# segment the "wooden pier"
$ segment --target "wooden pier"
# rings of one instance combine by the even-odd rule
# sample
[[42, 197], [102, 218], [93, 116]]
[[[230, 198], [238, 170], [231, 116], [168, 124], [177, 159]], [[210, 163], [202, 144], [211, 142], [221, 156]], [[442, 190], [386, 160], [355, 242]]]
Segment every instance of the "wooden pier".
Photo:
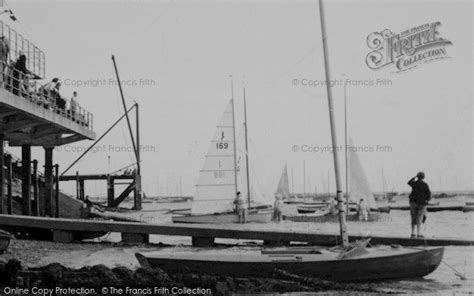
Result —
[[[150, 235], [187, 236], [192, 238], [193, 245], [202, 247], [213, 246], [215, 238], [255, 240], [264, 241], [267, 245], [274, 246], [288, 245], [293, 242], [300, 242], [322, 246], [334, 246], [340, 244], [341, 240], [339, 234], [304, 231], [297, 231], [266, 229], [258, 225], [252, 225], [252, 230], [246, 225], [234, 225], [156, 224], [125, 222], [117, 222], [71, 219], [18, 216], [12, 215], [0, 215], [0, 227], [37, 229], [42, 231], [49, 230], [53, 232], [56, 241], [69, 242], [73, 239], [73, 232], [107, 233], [112, 232], [122, 234], [122, 239], [129, 243], [140, 243], [147, 242]], [[387, 245], [397, 244], [405, 246], [474, 246], [474, 240], [464, 240], [452, 238], [429, 238], [419, 239], [390, 236], [371, 236], [371, 243]], [[366, 238], [358, 235], [349, 235], [349, 241]]]

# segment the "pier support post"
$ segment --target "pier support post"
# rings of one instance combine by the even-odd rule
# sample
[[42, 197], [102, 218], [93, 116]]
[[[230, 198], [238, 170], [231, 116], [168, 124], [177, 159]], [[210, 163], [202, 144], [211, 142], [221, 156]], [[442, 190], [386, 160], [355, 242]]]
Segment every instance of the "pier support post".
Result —
[[34, 210], [34, 214], [37, 216], [40, 216], [40, 206], [39, 189], [38, 170], [38, 162], [35, 158], [35, 160], [33, 160], [33, 198], [35, 206]]
[[214, 240], [215, 242], [215, 238], [211, 237], [194, 237], [193, 235], [192, 240], [192, 246], [197, 247], [214, 247], [215, 245]]
[[141, 210], [142, 208], [142, 198], [141, 179], [141, 175], [137, 173], [135, 176], [135, 182], [134, 201], [134, 209], [137, 210]]
[[57, 163], [55, 166], [54, 164], [55, 172], [54, 180], [55, 186], [55, 217], [58, 218], [59, 218], [60, 214], [59, 195], [59, 166]]
[[23, 211], [23, 215], [31, 215], [31, 144], [23, 144], [22, 147], [22, 189]]
[[115, 196], [114, 189], [115, 184], [114, 183], [114, 178], [113, 180], [112, 176], [108, 175], [107, 178], [107, 206], [109, 207], [113, 207], [114, 205], [114, 200]]
[[45, 202], [45, 215], [52, 217], [53, 215], [53, 206], [52, 208], [53, 193], [53, 147], [44, 147], [45, 153], [45, 163], [44, 167], [45, 185], [45, 196], [44, 194]]
[[79, 183], [80, 185], [79, 180], [79, 173], [80, 172], [76, 171], [76, 182], [75, 180], [76, 184], [76, 199], [81, 200], [81, 198], [79, 186], [80, 186]]
[[79, 185], [79, 192], [80, 200], [85, 201], [85, 182], [84, 180], [80, 180]]
[[5, 161], [4, 150], [4, 134], [0, 134], [0, 214], [4, 214], [4, 196], [5, 198], [4, 189], [4, 183], [5, 185], [4, 178], [4, 171], [5, 173], [4, 166]]
[[12, 168], [12, 157], [13, 156], [9, 155], [6, 159], [7, 171], [7, 211], [9, 215], [13, 214], [13, 209], [12, 190], [13, 175]]

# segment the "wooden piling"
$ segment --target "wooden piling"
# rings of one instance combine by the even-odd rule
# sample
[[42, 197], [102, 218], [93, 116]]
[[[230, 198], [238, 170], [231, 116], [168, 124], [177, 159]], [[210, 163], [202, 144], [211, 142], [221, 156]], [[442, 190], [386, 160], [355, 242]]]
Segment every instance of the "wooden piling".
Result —
[[57, 163], [55, 166], [54, 164], [55, 172], [54, 180], [55, 186], [55, 217], [58, 218], [59, 218], [60, 214], [59, 195], [59, 166]]
[[7, 212], [9, 215], [13, 214], [13, 208], [12, 189], [13, 176], [12, 167], [12, 159], [11, 155], [8, 155], [6, 159], [7, 171]]
[[33, 160], [33, 199], [35, 203], [34, 213], [36, 216], [40, 216], [40, 206], [39, 189], [38, 170], [38, 162], [35, 158], [35, 160]]
[[53, 215], [53, 187], [53, 147], [44, 147], [45, 153], [45, 163], [44, 167], [45, 185], [45, 192], [44, 196], [45, 200], [45, 215], [52, 217]]
[[23, 214], [28, 216], [31, 215], [31, 146], [28, 144], [24, 144], [22, 147], [22, 192], [23, 210]]
[[113, 207], [114, 203], [115, 196], [114, 189], [114, 180], [109, 174], [107, 177], [107, 203], [108, 207]]

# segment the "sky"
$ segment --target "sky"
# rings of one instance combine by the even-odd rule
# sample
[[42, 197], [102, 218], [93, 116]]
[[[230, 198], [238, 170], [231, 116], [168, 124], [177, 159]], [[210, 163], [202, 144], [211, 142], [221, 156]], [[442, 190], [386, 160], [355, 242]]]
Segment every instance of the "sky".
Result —
[[[43, 50], [46, 56], [46, 81], [56, 76], [63, 80], [62, 95], [69, 98], [74, 90], [79, 91], [79, 103], [94, 114], [94, 129], [99, 137], [123, 112], [111, 58], [115, 54], [128, 105], [138, 102], [140, 106], [140, 133], [142, 148], [143, 187], [147, 195], [184, 193], [193, 196], [195, 184], [216, 125], [231, 96], [230, 80], [233, 76], [237, 131], [241, 134], [243, 119], [242, 87], [246, 87], [252, 183], [267, 195], [273, 195], [284, 165], [288, 165], [291, 189], [295, 191], [320, 192], [335, 191], [332, 155], [327, 148], [331, 145], [326, 88], [321, 82], [325, 80], [324, 63], [318, 1], [77, 1], [21, 0], [6, 2], [19, 20], [14, 24], [2, 14], [1, 20], [14, 27]], [[472, 93], [473, 77], [472, 2], [468, 1], [324, 1], [329, 64], [333, 86], [338, 142], [344, 144], [344, 84], [336, 81], [350, 79], [346, 89], [349, 134], [360, 151], [359, 155], [373, 191], [381, 191], [384, 178], [386, 190], [408, 191], [406, 182], [420, 170], [425, 171], [427, 181], [433, 190], [473, 190], [473, 114]], [[389, 29], [396, 33], [439, 20], [439, 35], [453, 43], [445, 48], [449, 58], [423, 64], [409, 71], [395, 72], [394, 66], [372, 71], [366, 64], [368, 34]], [[127, 126], [124, 121], [70, 171], [84, 174], [112, 172], [134, 162]], [[64, 170], [93, 142], [83, 141], [55, 149], [55, 160]], [[106, 183], [92, 183], [85, 188], [88, 195], [105, 195]], [[34, 148], [33, 157], [43, 161], [42, 148]], [[73, 184], [63, 184], [66, 191], [75, 192]], [[303, 162], [306, 168], [306, 182], [303, 181]]]

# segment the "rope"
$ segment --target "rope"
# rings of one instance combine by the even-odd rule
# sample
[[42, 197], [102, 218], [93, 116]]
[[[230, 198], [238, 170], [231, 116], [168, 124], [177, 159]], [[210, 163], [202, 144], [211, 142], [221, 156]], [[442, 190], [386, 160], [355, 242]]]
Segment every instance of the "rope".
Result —
[[442, 262], [443, 263], [446, 265], [455, 272], [455, 275], [459, 277], [462, 280], [467, 280], [466, 274], [465, 273], [463, 274], [457, 270], [452, 266], [445, 261], [443, 259]]

